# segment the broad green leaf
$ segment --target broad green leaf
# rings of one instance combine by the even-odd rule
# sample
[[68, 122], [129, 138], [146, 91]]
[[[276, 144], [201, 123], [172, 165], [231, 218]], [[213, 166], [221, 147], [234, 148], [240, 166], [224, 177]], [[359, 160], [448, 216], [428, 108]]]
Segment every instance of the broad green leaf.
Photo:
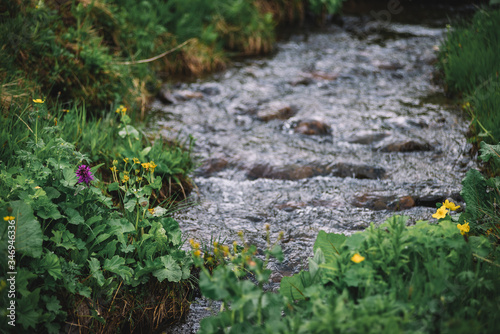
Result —
[[10, 205], [13, 209], [12, 214], [15, 218], [16, 223], [15, 246], [18, 253], [36, 258], [40, 257], [42, 253], [42, 248], [43, 236], [40, 224], [34, 216], [31, 206], [20, 200], [11, 202]]
[[64, 211], [68, 217], [68, 222], [74, 225], [78, 225], [84, 223], [84, 219], [83, 218], [78, 211], [70, 207], [66, 207], [64, 210]]
[[108, 185], [108, 191], [117, 191], [119, 188], [119, 183], [115, 182], [114, 182]]
[[133, 273], [132, 269], [125, 265], [125, 259], [117, 255], [116, 255], [111, 259], [106, 259], [104, 262], [103, 268], [108, 271], [115, 273], [119, 275], [125, 280], [127, 280], [132, 277]]
[[108, 226], [112, 227], [115, 234], [124, 234], [128, 233], [135, 232], [135, 228], [133, 224], [126, 219], [125, 218], [122, 218], [118, 219], [113, 219], [108, 222], [107, 221]]
[[305, 299], [305, 296], [303, 295], [304, 289], [310, 285], [312, 281], [311, 278], [310, 273], [306, 271], [302, 271], [297, 274], [290, 277], [283, 277], [281, 281], [279, 290], [280, 294], [292, 300], [298, 300]]
[[344, 234], [327, 233], [324, 231], [319, 231], [318, 235], [313, 247], [314, 253], [319, 248], [321, 249], [325, 257], [326, 262], [333, 262], [336, 256], [340, 254], [340, 248], [347, 238]]
[[163, 263], [164, 268], [154, 271], [153, 275], [161, 282], [166, 279], [171, 282], [179, 282], [182, 277], [182, 271], [180, 267], [175, 260], [171, 255], [161, 256], [160, 258], [162, 265]]
[[99, 260], [95, 258], [90, 258], [92, 259], [88, 260], [91, 274], [96, 280], [98, 284], [98, 285], [102, 287], [104, 285], [105, 281], [101, 268]]
[[133, 137], [134, 139], [139, 140], [140, 136], [138, 131], [132, 126], [131, 125], [127, 125], [117, 133], [123, 138], [124, 138], [127, 136]]
[[104, 165], [104, 163], [100, 163], [102, 164], [99, 164], [95, 166], [90, 168], [91, 173], [94, 174], [95, 174], [100, 167]]
[[64, 186], [71, 187], [72, 187], [77, 183], [78, 179], [74, 170], [68, 168], [63, 170], [63, 174], [64, 180], [61, 180], [61, 182]]
[[62, 274], [61, 265], [59, 258], [56, 254], [52, 253], [46, 253], [44, 257], [42, 258], [41, 263], [42, 267], [46, 270], [47, 270], [48, 274], [52, 276], [53, 278], [57, 280], [62, 278]]

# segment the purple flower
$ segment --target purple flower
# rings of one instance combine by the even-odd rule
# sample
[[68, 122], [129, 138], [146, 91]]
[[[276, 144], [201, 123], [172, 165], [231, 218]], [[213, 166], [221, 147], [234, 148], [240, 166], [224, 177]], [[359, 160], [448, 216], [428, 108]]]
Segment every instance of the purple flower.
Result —
[[91, 181], [94, 180], [94, 177], [91, 172], [89, 167], [85, 165], [80, 165], [82, 166], [79, 166], [77, 172], [76, 170], [76, 174], [78, 177], [78, 183], [84, 183], [88, 186], [89, 186]]

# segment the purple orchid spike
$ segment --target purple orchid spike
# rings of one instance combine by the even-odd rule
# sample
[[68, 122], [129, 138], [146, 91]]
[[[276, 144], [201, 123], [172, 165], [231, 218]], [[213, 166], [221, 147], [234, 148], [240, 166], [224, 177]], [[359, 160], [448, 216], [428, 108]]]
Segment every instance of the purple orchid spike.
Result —
[[79, 166], [76, 172], [76, 174], [78, 177], [78, 183], [84, 183], [88, 186], [90, 186], [90, 182], [95, 179], [91, 172], [89, 167], [85, 165], [80, 165], [82, 166]]

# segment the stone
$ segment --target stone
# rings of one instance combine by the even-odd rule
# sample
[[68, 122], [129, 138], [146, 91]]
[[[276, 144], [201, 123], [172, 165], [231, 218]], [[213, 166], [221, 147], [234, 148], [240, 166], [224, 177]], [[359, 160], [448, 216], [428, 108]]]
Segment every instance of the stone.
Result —
[[249, 169], [247, 173], [247, 177], [251, 179], [265, 178], [269, 179], [292, 180], [296, 180], [300, 179], [309, 178], [315, 176], [318, 171], [314, 168], [310, 166], [289, 165], [283, 166], [274, 166], [267, 164], [256, 164]]
[[294, 132], [305, 135], [326, 135], [330, 133], [331, 127], [327, 124], [319, 120], [299, 120], [294, 127]]
[[290, 117], [294, 116], [295, 112], [293, 108], [290, 105], [283, 102], [276, 101], [269, 104], [262, 109], [257, 112], [257, 118], [262, 121], [268, 121], [276, 119], [283, 120], [289, 119]]
[[359, 144], [368, 145], [378, 142], [387, 137], [391, 135], [390, 134], [385, 132], [369, 132], [363, 131], [347, 139], [347, 142], [355, 144]]
[[220, 94], [221, 92], [220, 88], [217, 85], [213, 84], [206, 84], [199, 88], [199, 90], [204, 94], [210, 96], [215, 96]]
[[225, 158], [221, 157], [211, 157], [213, 158], [206, 159], [202, 164], [196, 171], [198, 175], [205, 177], [209, 176], [214, 173], [218, 172], [224, 169], [228, 166], [228, 162]]
[[409, 152], [426, 151], [430, 151], [434, 149], [429, 143], [421, 141], [411, 140], [401, 140], [403, 141], [398, 141], [390, 143], [378, 148], [379, 151], [384, 152]]
[[384, 168], [368, 165], [358, 165], [347, 163], [340, 162], [335, 164], [331, 166], [332, 170], [332, 174], [339, 177], [351, 177], [359, 179], [382, 179], [385, 175], [386, 172]]

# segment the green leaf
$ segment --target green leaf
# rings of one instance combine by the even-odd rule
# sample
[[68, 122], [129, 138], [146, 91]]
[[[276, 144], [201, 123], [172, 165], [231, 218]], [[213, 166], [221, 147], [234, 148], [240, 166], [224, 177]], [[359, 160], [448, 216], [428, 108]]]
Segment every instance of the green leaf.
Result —
[[309, 286], [312, 282], [311, 277], [309, 272], [305, 271], [302, 271], [297, 274], [290, 277], [283, 277], [281, 281], [280, 286], [279, 293], [284, 296], [292, 300], [300, 300], [305, 299], [304, 292], [305, 288]]
[[50, 275], [55, 279], [61, 279], [62, 277], [61, 264], [57, 255], [53, 253], [46, 253], [44, 257], [43, 257], [41, 261], [41, 265], [48, 273]]
[[154, 271], [153, 275], [161, 282], [166, 279], [171, 282], [179, 282], [182, 277], [182, 271], [180, 267], [176, 262], [174, 258], [171, 255], [161, 256], [160, 258], [162, 265], [163, 263], [164, 268]]
[[42, 253], [43, 236], [40, 224], [34, 216], [31, 206], [22, 201], [15, 201], [9, 203], [13, 210], [12, 214], [15, 218], [16, 223], [15, 246], [18, 253], [36, 258], [40, 257]]
[[84, 223], [84, 219], [83, 218], [78, 211], [70, 207], [66, 207], [65, 209], [64, 207], [64, 211], [68, 217], [68, 222], [74, 225], [78, 225]]
[[43, 312], [38, 306], [40, 291], [40, 287], [26, 296], [17, 300], [16, 316], [17, 316], [16, 322], [22, 325], [24, 329], [32, 328], [35, 329], [41, 316]]
[[125, 265], [125, 259], [117, 255], [116, 255], [111, 259], [106, 259], [104, 262], [103, 268], [108, 271], [115, 273], [121, 276], [123, 280], [127, 280], [132, 277], [133, 273], [132, 269]]
[[91, 173], [94, 174], [95, 174], [100, 167], [104, 165], [104, 163], [100, 163], [102, 164], [99, 164], [95, 166], [90, 168]]
[[74, 170], [68, 168], [63, 170], [63, 174], [64, 180], [61, 180], [61, 184], [67, 187], [74, 187], [78, 180], [77, 176]]
[[324, 255], [326, 263], [335, 261], [336, 256], [340, 254], [340, 250], [341, 246], [347, 238], [344, 234], [327, 233], [324, 231], [319, 231], [318, 235], [313, 247], [313, 251], [316, 252], [317, 249], [320, 248]]
[[99, 286], [103, 286], [105, 282], [105, 279], [101, 270], [100, 261], [95, 258], [90, 258], [92, 259], [88, 260], [91, 273], [91, 274], [96, 280]]
[[108, 185], [108, 191], [117, 191], [119, 188], [119, 183], [115, 182], [114, 182]]
[[57, 313], [61, 310], [62, 306], [61, 306], [59, 301], [56, 296], [47, 296], [45, 295], [41, 298], [44, 299], [46, 302], [46, 307], [48, 311], [52, 312]]
[[124, 207], [127, 211], [132, 212], [135, 208], [137, 203], [135, 199], [129, 199], [124, 205]]
[[125, 138], [126, 136], [130, 136], [137, 140], [139, 140], [140, 136], [138, 131], [132, 126], [131, 125], [127, 125], [122, 129], [118, 133], [120, 137]]

